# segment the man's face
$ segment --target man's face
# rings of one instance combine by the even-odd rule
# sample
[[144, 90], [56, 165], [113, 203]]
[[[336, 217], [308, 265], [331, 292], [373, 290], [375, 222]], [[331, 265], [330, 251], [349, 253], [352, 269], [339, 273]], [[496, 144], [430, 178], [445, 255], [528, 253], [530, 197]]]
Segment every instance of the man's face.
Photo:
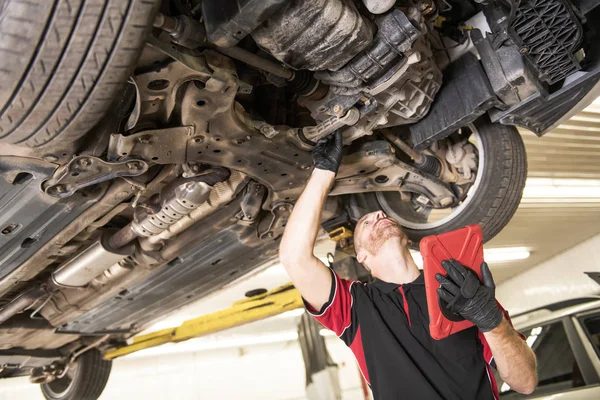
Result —
[[366, 251], [372, 255], [376, 255], [378, 251], [385, 242], [391, 238], [395, 237], [399, 239], [401, 245], [406, 246], [409, 240], [398, 223], [384, 214], [383, 211], [376, 211], [365, 215], [359, 220], [355, 228], [354, 237], [355, 248], [360, 262], [362, 257], [360, 255], [361, 251]]

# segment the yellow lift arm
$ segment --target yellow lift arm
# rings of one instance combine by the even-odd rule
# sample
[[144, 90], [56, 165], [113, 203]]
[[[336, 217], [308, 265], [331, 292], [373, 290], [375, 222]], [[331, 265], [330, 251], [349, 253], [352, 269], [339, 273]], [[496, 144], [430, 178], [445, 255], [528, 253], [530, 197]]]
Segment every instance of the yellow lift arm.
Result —
[[104, 354], [104, 359], [112, 359], [146, 349], [173, 342], [179, 342], [217, 332], [273, 316], [295, 309], [303, 307], [301, 296], [290, 282], [269, 292], [236, 302], [230, 308], [183, 322], [180, 326], [169, 328], [132, 338], [132, 343], [119, 348], [110, 350]]

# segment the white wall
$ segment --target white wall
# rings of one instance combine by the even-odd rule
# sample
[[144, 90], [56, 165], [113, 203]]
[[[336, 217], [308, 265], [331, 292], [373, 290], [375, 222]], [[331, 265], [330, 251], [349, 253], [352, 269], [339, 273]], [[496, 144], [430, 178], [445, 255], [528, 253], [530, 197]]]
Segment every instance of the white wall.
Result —
[[[203, 399], [288, 400], [305, 399], [305, 374], [301, 352], [297, 340], [266, 345], [259, 345], [242, 348], [232, 348], [208, 351], [163, 353], [164, 354], [135, 355], [115, 360], [108, 384], [100, 400], [132, 400], [136, 399], [153, 400], [163, 399], [182, 400]], [[364, 400], [360, 384], [359, 373], [353, 356], [347, 347], [336, 337], [327, 337], [327, 344], [334, 361], [340, 365], [340, 380], [344, 400]], [[0, 400], [18, 400], [43, 399], [38, 387], [29, 383], [28, 378], [14, 378], [0, 381]], [[173, 349], [184, 344], [173, 345]]]
[[515, 314], [559, 301], [580, 297], [600, 294], [600, 286], [587, 276], [583, 272], [600, 271], [600, 235], [596, 235], [574, 247], [500, 284], [496, 291], [496, 297], [511, 314]]

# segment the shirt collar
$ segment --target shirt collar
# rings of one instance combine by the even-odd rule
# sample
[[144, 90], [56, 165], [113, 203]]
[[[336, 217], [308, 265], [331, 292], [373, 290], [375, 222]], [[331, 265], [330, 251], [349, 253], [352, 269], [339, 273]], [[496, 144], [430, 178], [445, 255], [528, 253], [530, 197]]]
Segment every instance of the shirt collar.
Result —
[[401, 285], [400, 284], [388, 282], [375, 278], [373, 282], [373, 285], [385, 293], [389, 293], [391, 292], [400, 286], [411, 285], [424, 285], [424, 276], [421, 270], [419, 276], [412, 282]]

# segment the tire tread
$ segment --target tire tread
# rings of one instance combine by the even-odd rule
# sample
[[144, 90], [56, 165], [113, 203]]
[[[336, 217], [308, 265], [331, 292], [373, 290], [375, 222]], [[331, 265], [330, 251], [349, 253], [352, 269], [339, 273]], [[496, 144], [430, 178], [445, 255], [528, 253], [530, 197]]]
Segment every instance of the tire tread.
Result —
[[[104, 115], [116, 95], [121, 89], [139, 55], [160, 1], [122, 0], [31, 0], [26, 1], [10, 0], [0, 21], [1, 30], [9, 30], [17, 21], [25, 19], [23, 6], [29, 7], [29, 18], [33, 15], [37, 21], [30, 21], [42, 26], [24, 30], [28, 34], [16, 39], [10, 35], [0, 36], [0, 59], [3, 52], [2, 48], [9, 47], [4, 53], [17, 49], [21, 57], [19, 62], [3, 62], [1, 68], [7, 71], [7, 82], [18, 80], [19, 84], [0, 85], [0, 141], [37, 147], [58, 139], [65, 141], [77, 140], [91, 129]], [[28, 62], [24, 68], [26, 58]]]

